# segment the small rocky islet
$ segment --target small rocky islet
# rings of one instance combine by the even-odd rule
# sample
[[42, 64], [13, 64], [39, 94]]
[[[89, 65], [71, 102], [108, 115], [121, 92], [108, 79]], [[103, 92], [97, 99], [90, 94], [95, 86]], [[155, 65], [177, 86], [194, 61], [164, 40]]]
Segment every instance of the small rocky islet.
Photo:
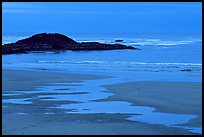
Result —
[[138, 48], [133, 47], [120, 44], [107, 44], [96, 42], [77, 42], [74, 40], [64, 35], [56, 33], [40, 33], [42, 34], [38, 34], [31, 36], [31, 37], [20, 40], [14, 43], [11, 43], [2, 45], [2, 54], [12, 54], [27, 53], [35, 51], [61, 51], [70, 50], [74, 51], [87, 50], [110, 50], [129, 49], [138, 50]]

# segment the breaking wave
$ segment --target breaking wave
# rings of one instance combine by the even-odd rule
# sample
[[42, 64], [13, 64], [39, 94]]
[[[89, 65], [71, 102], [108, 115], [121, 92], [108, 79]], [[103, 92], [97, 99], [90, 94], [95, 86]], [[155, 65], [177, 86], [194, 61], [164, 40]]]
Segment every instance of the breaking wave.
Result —
[[130, 64], [137, 65], [163, 65], [170, 66], [174, 65], [181, 66], [202, 66], [202, 64], [200, 63], [169, 63], [153, 62], [129, 62], [113, 61], [45, 61], [41, 60], [36, 62], [41, 63], [52, 63], [56, 64], [54, 63], [59, 64], [57, 63], [64, 64], [123, 64], [132, 65]]
[[[107, 40], [103, 40], [101, 39], [99, 40], [92, 40], [94, 41], [104, 43], [118, 43], [132, 45], [148, 46], [152, 45], [159, 46], [171, 46], [180, 45], [193, 44], [197, 42], [201, 42], [203, 40], [198, 39], [182, 40], [172, 40], [156, 39], [123, 39], [123, 41], [121, 42], [115, 42], [115, 40], [111, 39]], [[85, 40], [83, 41], [89, 42], [91, 41], [89, 40]], [[84, 40], [80, 40], [82, 41]]]

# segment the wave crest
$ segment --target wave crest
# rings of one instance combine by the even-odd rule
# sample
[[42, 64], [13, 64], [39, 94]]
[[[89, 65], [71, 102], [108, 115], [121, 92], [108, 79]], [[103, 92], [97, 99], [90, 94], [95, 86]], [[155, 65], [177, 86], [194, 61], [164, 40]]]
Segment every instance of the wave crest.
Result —
[[41, 60], [36, 62], [41, 63], [54, 63], [59, 64], [57, 63], [64, 64], [123, 64], [132, 65], [130, 64], [137, 65], [165, 65], [172, 66], [170, 65], [185, 66], [202, 66], [202, 64], [200, 63], [173, 63], [157, 62], [128, 62], [122, 61], [124, 62], [120, 61], [45, 61]]

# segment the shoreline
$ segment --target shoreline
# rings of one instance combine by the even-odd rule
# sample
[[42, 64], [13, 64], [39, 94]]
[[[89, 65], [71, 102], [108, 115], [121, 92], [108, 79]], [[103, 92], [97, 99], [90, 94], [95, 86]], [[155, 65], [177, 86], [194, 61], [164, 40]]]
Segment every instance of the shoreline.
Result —
[[[50, 101], [43, 101], [39, 99], [34, 99], [32, 105], [27, 104], [23, 105], [13, 104], [6, 104], [7, 106], [2, 108], [3, 133], [6, 134], [69, 134], [125, 134], [191, 134], [195, 134], [183, 129], [163, 126], [161, 125], [149, 124], [140, 122], [136, 122], [125, 120], [131, 115], [127, 114], [65, 114], [64, 110], [58, 109], [52, 109], [53, 115], [44, 108], [54, 105], [67, 104], [72, 104], [77, 102], [65, 101], [60, 101], [56, 102]], [[48, 72], [24, 70], [14, 70], [2, 69], [3, 76], [3, 86], [2, 84], [3, 93], [10, 90], [20, 91], [23, 90], [28, 91], [37, 90], [34, 88], [47, 85], [48, 86], [53, 84], [50, 83], [65, 82], [77, 82], [89, 80], [104, 79], [111, 78], [107, 76], [97, 75], [73, 74], [53, 72]], [[105, 99], [100, 99], [95, 101], [111, 101], [115, 100], [124, 101], [132, 103], [137, 106], [142, 104], [142, 99], [140, 104], [134, 101], [133, 97], [135, 96], [134, 89], [135, 91], [135, 84], [133, 81], [133, 85], [127, 85], [127, 83], [122, 83], [111, 85], [104, 86], [109, 90], [107, 92], [114, 93], [114, 95], [109, 97]], [[200, 126], [199, 125], [198, 121], [187, 122], [190, 125]], [[58, 122], [64, 126], [63, 130], [59, 128]], [[81, 128], [80, 132], [77, 132], [76, 127]], [[96, 127], [96, 132], [91, 130]], [[143, 82], [144, 86], [149, 83]], [[155, 105], [151, 100], [149, 103]], [[145, 95], [141, 95], [145, 100]], [[44, 127], [42, 131], [40, 125]], [[29, 96], [33, 96], [36, 94], [32, 94]], [[167, 103], [163, 100], [163, 104]], [[196, 114], [200, 114], [199, 110]], [[144, 106], [148, 103], [143, 103]], [[48, 126], [48, 123], [53, 125]], [[56, 131], [50, 131], [51, 129], [52, 129]], [[11, 99], [12, 97], [6, 97]], [[57, 117], [57, 121], [54, 117]], [[46, 122], [43, 122], [46, 118]], [[10, 124], [15, 123], [17, 124]]]
[[98, 101], [123, 100], [132, 103], [137, 106], [147, 106], [152, 107], [156, 109], [155, 112], [171, 113], [180, 114], [193, 114], [199, 116], [196, 118], [191, 120], [184, 124], [180, 124], [180, 126], [189, 126], [202, 127], [202, 83], [200, 82], [187, 82], [157, 81], [144, 81], [138, 82], [131, 82], [121, 83], [110, 85], [103, 86], [108, 89], [109, 92], [115, 94], [105, 99], [100, 100]]
[[[87, 80], [102, 79], [111, 77], [107, 76], [87, 74], [83, 74], [69, 73], [57, 72], [53, 72], [34, 70], [24, 70], [6, 69], [2, 69], [2, 80], [4, 84], [2, 85], [2, 89], [3, 91], [8, 90], [34, 90], [36, 86], [40, 86], [51, 85], [51, 83], [64, 82], [79, 82]], [[21, 80], [26, 82], [22, 85], [21, 82]], [[15, 85], [16, 86], [17, 84], [17, 87], [11, 86], [11, 84]], [[31, 77], [32, 79], [32, 80], [30, 79]]]

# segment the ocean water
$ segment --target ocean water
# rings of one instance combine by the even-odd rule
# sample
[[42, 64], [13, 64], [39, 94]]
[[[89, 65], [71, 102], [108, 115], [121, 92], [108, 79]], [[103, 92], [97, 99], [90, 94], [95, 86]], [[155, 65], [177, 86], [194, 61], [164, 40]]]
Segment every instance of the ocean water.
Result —
[[[144, 123], [164, 125], [168, 127], [173, 127], [182, 128], [195, 133], [202, 134], [202, 127], [188, 127], [176, 126], [176, 124], [182, 124], [197, 117], [196, 115], [188, 114], [175, 114], [163, 113], [154, 111], [155, 108], [147, 106], [133, 106], [131, 103], [123, 101], [95, 101], [114, 95], [101, 86], [106, 85], [136, 81], [172, 81], [195, 82], [202, 82], [202, 42], [201, 35], [197, 34], [176, 34], [168, 33], [164, 34], [154, 33], [150, 34], [130, 33], [124, 33], [120, 34], [108, 33], [103, 34], [99, 33], [91, 34], [67, 34], [65, 35], [69, 36], [77, 41], [95, 41], [105, 43], [116, 43], [115, 39], [122, 39], [125, 41], [119, 43], [132, 46], [139, 48], [141, 50], [120, 50], [98, 51], [75, 51], [53, 52], [47, 52], [39, 53], [33, 52], [29, 54], [5, 55], [2, 56], [2, 67], [11, 69], [24, 70], [51, 71], [70, 73], [105, 75], [113, 76], [111, 78], [95, 80], [90, 80], [73, 83], [83, 85], [81, 86], [73, 86], [68, 83], [53, 83], [55, 86], [47, 86], [37, 87], [38, 90], [34, 91], [7, 91], [7, 93], [1, 96], [10, 96], [38, 93], [45, 93], [42, 95], [35, 96], [42, 101], [61, 101], [66, 100], [79, 102], [77, 103], [60, 105], [53, 107], [60, 109], [67, 110], [66, 114], [86, 114], [103, 113], [112, 114], [117, 113], [126, 114], [130, 114], [130, 117], [126, 120], [143, 122]], [[22, 105], [27, 104], [32, 105], [32, 98], [16, 98], [11, 99], [4, 99], [3, 104], [9, 103]], [[3, 43], [15, 42], [16, 40], [31, 36], [28, 32], [24, 34], [12, 35], [11, 34], [3, 36]], [[50, 111], [44, 114], [55, 114]], [[50, 110], [52, 107], [46, 108]]]
[[[129, 79], [132, 81], [158, 80], [169, 81], [201, 81], [202, 67], [202, 39], [200, 34], [181, 34], [167, 33], [163, 34], [157, 33], [146, 34], [134, 33], [120, 33], [122, 34], [107, 33], [85, 34], [86, 33], [76, 34], [72, 33], [68, 34], [64, 34], [78, 41], [95, 41], [105, 43], [115, 43], [116, 38], [125, 40], [120, 44], [130, 45], [138, 48], [141, 50], [120, 50], [98, 51], [74, 51], [56, 52], [36, 53], [12, 55], [4, 55], [2, 60], [3, 62], [3, 68], [27, 69], [31, 69], [47, 71], [59, 71], [76, 73], [95, 74], [104, 74]], [[3, 43], [15, 42], [16, 40], [31, 36], [29, 33], [8, 35], [3, 36]]]

